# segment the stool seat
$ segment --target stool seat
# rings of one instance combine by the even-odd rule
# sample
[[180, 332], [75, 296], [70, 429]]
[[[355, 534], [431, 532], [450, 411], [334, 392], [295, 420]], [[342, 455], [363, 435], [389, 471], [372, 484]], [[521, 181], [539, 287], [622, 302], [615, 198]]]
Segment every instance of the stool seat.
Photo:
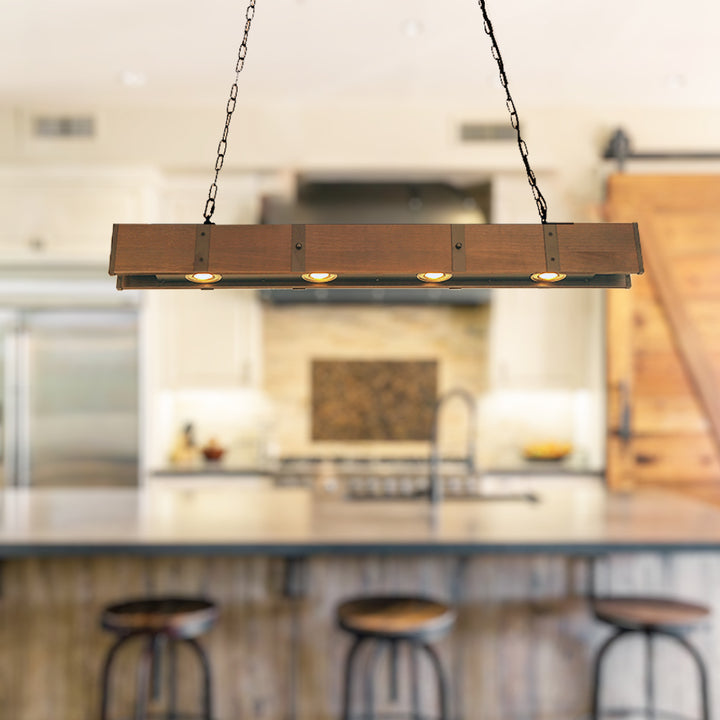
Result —
[[[337, 626], [353, 636], [353, 643], [345, 659], [342, 720], [351, 720], [353, 680], [355, 670], [362, 669], [363, 674], [364, 720], [376, 720], [374, 701], [374, 675], [379, 654], [385, 649], [389, 651], [390, 701], [397, 703], [399, 698], [398, 668], [400, 647], [406, 649], [410, 674], [409, 692], [412, 706], [411, 716], [416, 720], [427, 715], [421, 714], [419, 660], [422, 655], [429, 660], [435, 675], [438, 715], [438, 720], [449, 720], [448, 690], [447, 682], [440, 658], [432, 643], [446, 635], [451, 630], [456, 618], [455, 610], [441, 602], [420, 596], [388, 595], [372, 595], [347, 599], [337, 607]], [[363, 659], [361, 655], [364, 649], [369, 651]]]
[[[666, 716], [682, 717], [675, 713], [670, 713], [656, 709], [655, 677], [656, 673], [654, 641], [658, 636], [670, 639], [688, 653], [697, 669], [699, 684], [700, 720], [710, 720], [710, 711], [707, 670], [699, 652], [686, 637], [687, 631], [710, 614], [710, 609], [702, 605], [661, 597], [634, 596], [629, 597], [613, 596], [592, 600], [592, 611], [597, 619], [611, 625], [614, 629], [613, 634], [604, 641], [596, 653], [593, 665], [591, 720], [599, 720], [604, 713], [615, 716], [641, 713], [650, 718]], [[610, 649], [625, 637], [642, 633], [645, 640], [645, 705], [640, 711], [627, 708], [600, 709], [602, 669]]]
[[597, 619], [624, 629], [645, 631], [650, 630], [663, 630], [670, 631], [689, 627], [705, 619], [710, 613], [709, 607], [666, 598], [648, 597], [613, 597], [596, 599], [593, 603], [593, 611]]
[[127, 601], [109, 606], [104, 609], [101, 616], [101, 624], [104, 629], [120, 634], [141, 633], [162, 633], [174, 638], [183, 639], [198, 637], [208, 631], [218, 617], [218, 610], [215, 604], [209, 600], [193, 598], [165, 598], [150, 598]]
[[453, 609], [441, 602], [419, 597], [399, 596], [369, 596], [347, 600], [338, 607], [337, 613], [338, 623], [341, 628], [353, 634], [401, 639], [421, 638], [426, 639], [444, 634], [451, 628], [457, 615]]
[[[207, 632], [218, 618], [219, 611], [215, 603], [201, 597], [151, 597], [124, 601], [104, 607], [100, 619], [101, 626], [116, 635], [115, 643], [107, 650], [102, 672], [101, 720], [109, 720], [110, 712], [111, 676], [116, 657], [122, 648], [134, 646], [140, 638], [142, 647], [138, 663], [133, 716], [135, 720], [144, 720], [149, 717], [176, 720], [181, 717], [208, 720], [212, 719], [211, 672], [208, 657], [197, 638]], [[194, 656], [201, 673], [201, 710], [197, 713], [178, 713], [179, 696], [177, 651], [180, 646], [188, 648]], [[162, 714], [158, 714], [156, 704], [162, 701], [168, 709]], [[161, 670], [161, 663], [166, 659], [168, 663], [168, 671]]]

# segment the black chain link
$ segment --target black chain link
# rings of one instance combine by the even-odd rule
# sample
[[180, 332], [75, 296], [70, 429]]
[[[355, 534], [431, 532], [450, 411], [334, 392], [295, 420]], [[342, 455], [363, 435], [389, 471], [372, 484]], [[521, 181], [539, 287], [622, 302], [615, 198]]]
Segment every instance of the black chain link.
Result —
[[482, 11], [484, 20], [484, 30], [490, 38], [492, 45], [491, 52], [498, 66], [501, 83], [506, 93], [506, 105], [510, 115], [511, 124], [517, 133], [517, 142], [527, 175], [538, 210], [542, 224], [547, 224], [547, 204], [537, 184], [536, 177], [530, 165], [527, 146], [521, 135], [519, 117], [509, 90], [508, 80], [505, 72], [504, 65], [494, 33], [492, 24], [489, 18], [484, 0], [477, 0]]
[[[512, 127], [516, 130], [518, 146], [542, 223], [547, 223], [547, 204], [537, 184], [536, 177], [530, 165], [527, 146], [521, 135], [519, 117], [509, 89], [509, 85], [502, 58], [484, 0], [477, 0], [484, 18], [484, 29], [491, 41], [491, 52], [498, 66], [501, 83], [506, 93], [506, 104], [510, 117]], [[230, 124], [237, 100], [239, 75], [244, 66], [247, 50], [247, 42], [252, 21], [254, 17], [256, 0], [249, 0], [243, 37], [238, 53], [238, 57], [235, 68], [235, 77], [227, 104], [225, 124], [218, 146], [214, 178], [209, 190], [204, 212], [205, 224], [212, 224], [212, 216], [215, 210], [218, 178], [224, 163]]]
[[238, 56], [235, 68], [235, 79], [230, 91], [230, 95], [227, 103], [225, 125], [218, 146], [214, 178], [209, 190], [204, 212], [205, 224], [212, 224], [212, 217], [215, 210], [215, 201], [218, 188], [217, 184], [219, 173], [223, 166], [227, 147], [227, 142], [230, 124], [237, 100], [239, 75], [244, 66], [247, 50], [248, 37], [252, 21], [254, 17], [256, 0], [250, 0], [245, 15], [246, 21], [242, 41], [238, 52]]

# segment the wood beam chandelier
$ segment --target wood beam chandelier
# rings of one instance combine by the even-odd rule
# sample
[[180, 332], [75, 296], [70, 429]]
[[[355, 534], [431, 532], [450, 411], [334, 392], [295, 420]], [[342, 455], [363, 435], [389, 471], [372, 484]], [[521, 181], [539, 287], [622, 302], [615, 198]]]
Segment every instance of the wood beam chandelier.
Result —
[[371, 224], [217, 225], [212, 222], [219, 174], [225, 159], [230, 123], [237, 100], [239, 75], [244, 66], [249, 32], [255, 12], [255, 0], [250, 0], [226, 113], [226, 117], [202, 224], [114, 224], [109, 273], [117, 277], [117, 288], [252, 288], [373, 287], [605, 287], [630, 287], [630, 275], [644, 272], [637, 223], [548, 223], [547, 206], [531, 166], [501, 56], [484, 1], [478, 0], [499, 72], [518, 146], [540, 217], [540, 224]]

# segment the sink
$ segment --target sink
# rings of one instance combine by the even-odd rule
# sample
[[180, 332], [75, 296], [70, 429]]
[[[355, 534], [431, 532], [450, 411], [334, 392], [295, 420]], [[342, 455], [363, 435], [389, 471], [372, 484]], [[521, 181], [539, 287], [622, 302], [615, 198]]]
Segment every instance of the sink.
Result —
[[[510, 492], [484, 492], [445, 494], [440, 502], [468, 501], [473, 502], [506, 502], [510, 501], [536, 503], [541, 500], [536, 493], [528, 492]], [[428, 502], [428, 492], [423, 492], [410, 495], [375, 495], [345, 494], [344, 499], [351, 502], [387, 502], [419, 500]]]
[[[396, 501], [429, 501], [430, 471], [428, 458], [296, 458], [283, 460], [276, 481], [278, 485], [300, 485], [313, 488], [319, 495], [356, 502]], [[502, 487], [502, 481], [487, 478], [481, 474], [469, 474], [465, 460], [451, 458], [440, 461], [438, 474], [442, 487], [444, 501], [510, 501], [539, 502], [536, 493]]]

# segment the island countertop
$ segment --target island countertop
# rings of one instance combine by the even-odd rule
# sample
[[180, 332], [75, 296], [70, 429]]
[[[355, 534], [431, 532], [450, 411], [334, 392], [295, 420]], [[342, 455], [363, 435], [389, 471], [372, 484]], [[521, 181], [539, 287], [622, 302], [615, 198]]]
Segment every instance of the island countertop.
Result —
[[317, 554], [405, 553], [461, 554], [550, 552], [573, 554], [649, 550], [720, 550], [720, 508], [671, 492], [650, 490], [628, 494], [607, 493], [598, 477], [536, 484], [536, 501], [492, 499], [476, 500], [443, 500], [435, 514], [424, 500], [354, 501], [321, 498], [304, 488], [276, 488], [267, 483], [175, 482], [151, 483], [143, 489], [5, 489], [0, 496], [0, 556], [118, 553], [145, 554], [258, 554], [290, 557]]

